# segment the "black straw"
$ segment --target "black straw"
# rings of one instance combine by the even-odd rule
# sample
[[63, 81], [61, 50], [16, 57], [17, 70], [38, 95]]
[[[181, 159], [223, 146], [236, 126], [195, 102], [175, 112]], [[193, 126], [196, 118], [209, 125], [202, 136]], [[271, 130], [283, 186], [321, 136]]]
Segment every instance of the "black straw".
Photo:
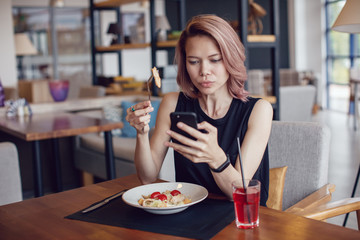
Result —
[[[245, 201], [247, 204], [247, 191], [245, 181], [243, 169], [241, 154], [240, 141], [239, 137], [237, 137], [237, 141], [239, 156], [240, 167], [242, 178], [243, 187], [245, 192]], [[249, 224], [251, 221], [249, 207], [246, 203], [247, 216]]]
[[243, 187], [245, 191], [246, 194], [246, 188], [244, 176], [243, 170], [242, 159], [241, 154], [240, 141], [238, 136], [237, 138], [238, 149], [239, 155], [240, 167], [242, 178]]

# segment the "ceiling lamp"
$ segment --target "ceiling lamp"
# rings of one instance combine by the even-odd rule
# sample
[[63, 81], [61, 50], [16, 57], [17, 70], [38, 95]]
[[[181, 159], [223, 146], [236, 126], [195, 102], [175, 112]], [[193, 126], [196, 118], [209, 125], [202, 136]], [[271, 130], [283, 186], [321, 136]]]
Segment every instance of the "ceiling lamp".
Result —
[[341, 32], [350, 33], [360, 33], [360, 15], [359, 11], [360, 7], [360, 0], [347, 0], [344, 6], [332, 27], [332, 30]]

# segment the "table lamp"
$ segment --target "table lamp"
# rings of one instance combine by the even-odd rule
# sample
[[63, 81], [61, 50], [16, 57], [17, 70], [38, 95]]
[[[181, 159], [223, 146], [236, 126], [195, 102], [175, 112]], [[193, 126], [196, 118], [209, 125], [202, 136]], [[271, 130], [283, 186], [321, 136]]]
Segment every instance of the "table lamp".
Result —
[[117, 23], [110, 23], [107, 32], [108, 34], [112, 34], [113, 36], [111, 43], [111, 45], [117, 44], [122, 42], [118, 40], [120, 40], [119, 37], [119, 36], [121, 33], [121, 26]]
[[23, 59], [23, 55], [24, 56], [36, 55], [38, 52], [30, 40], [27, 34], [23, 33], [19, 33], [15, 34], [15, 45], [16, 55], [19, 59], [18, 67], [20, 71], [19, 75], [19, 79], [24, 79], [23, 62], [22, 64]]
[[155, 29], [157, 33], [157, 41], [166, 41], [167, 39], [167, 31], [171, 29], [170, 25], [166, 16], [162, 15], [160, 16], [156, 16], [156, 29]]
[[[360, 33], [360, 12], [359, 14], [360, 6], [360, 0], [347, 0], [344, 6], [332, 27], [332, 30], [347, 33]], [[358, 171], [356, 178], [351, 197], [354, 197], [359, 179], [360, 173], [360, 165]], [[349, 214], [346, 214], [346, 216], [343, 223], [343, 226], [346, 226], [346, 224]], [[354, 118], [358, 117], [357, 116], [356, 117], [354, 113]]]

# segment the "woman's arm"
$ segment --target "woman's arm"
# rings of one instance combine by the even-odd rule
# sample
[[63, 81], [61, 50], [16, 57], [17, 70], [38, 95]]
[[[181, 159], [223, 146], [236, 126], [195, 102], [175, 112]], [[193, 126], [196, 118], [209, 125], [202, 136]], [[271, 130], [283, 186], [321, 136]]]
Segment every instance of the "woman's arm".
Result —
[[[248, 128], [241, 146], [241, 153], [244, 171], [244, 179], [251, 179], [257, 170], [262, 160], [264, 152], [266, 148], [270, 134], [273, 115], [273, 109], [270, 103], [264, 100], [259, 100], [255, 105], [250, 116], [248, 123]], [[232, 198], [232, 192], [231, 183], [237, 179], [241, 179], [241, 175], [239, 158], [238, 156], [235, 167], [229, 167], [221, 173], [213, 173], [214, 178], [220, 188], [229, 198]]]
[[170, 127], [170, 112], [174, 111], [175, 109], [178, 97], [178, 93], [170, 93], [164, 96], [160, 105], [157, 116], [156, 121], [154, 132], [150, 140], [149, 141], [148, 131], [144, 133], [138, 130], [137, 134], [134, 160], [137, 172], [138, 177], [143, 184], [152, 183], [157, 179], [160, 170], [168, 148], [163, 143], [170, 140], [170, 139], [166, 132]]

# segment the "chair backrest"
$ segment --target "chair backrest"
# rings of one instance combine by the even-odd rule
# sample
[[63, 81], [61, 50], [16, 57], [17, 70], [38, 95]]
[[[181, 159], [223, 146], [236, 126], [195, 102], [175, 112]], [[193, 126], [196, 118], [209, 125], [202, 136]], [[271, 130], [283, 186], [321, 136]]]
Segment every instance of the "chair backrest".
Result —
[[[351, 80], [359, 80], [360, 78], [360, 68], [357, 68], [353, 67], [355, 68], [350, 68], [349, 72], [350, 84], [350, 94], [351, 96], [349, 97], [354, 97], [355, 90], [354, 83], [351, 82]], [[358, 89], [358, 92], [360, 92], [360, 89]], [[352, 99], [351, 101], [353, 101]]]
[[314, 122], [289, 122], [273, 121], [271, 134], [269, 141], [269, 154], [270, 168], [288, 166], [285, 182], [283, 200], [283, 211], [308, 195], [319, 189], [319, 188], [328, 183], [328, 168], [330, 145], [330, 131], [328, 127]]
[[312, 114], [312, 110], [315, 103], [316, 91], [316, 87], [312, 85], [308, 85], [304, 86], [298, 85], [300, 86], [292, 86], [280, 87], [279, 92], [280, 90], [280, 103], [279, 101], [280, 109], [280, 121], [311, 121]]
[[355, 79], [360, 79], [360, 68], [351, 68], [349, 74], [350, 79], [354, 78]]
[[11, 203], [23, 200], [22, 193], [22, 189], [21, 185], [19, 164], [17, 148], [13, 143], [7, 142], [1, 142], [0, 145], [0, 188], [0, 205], [8, 204]]

